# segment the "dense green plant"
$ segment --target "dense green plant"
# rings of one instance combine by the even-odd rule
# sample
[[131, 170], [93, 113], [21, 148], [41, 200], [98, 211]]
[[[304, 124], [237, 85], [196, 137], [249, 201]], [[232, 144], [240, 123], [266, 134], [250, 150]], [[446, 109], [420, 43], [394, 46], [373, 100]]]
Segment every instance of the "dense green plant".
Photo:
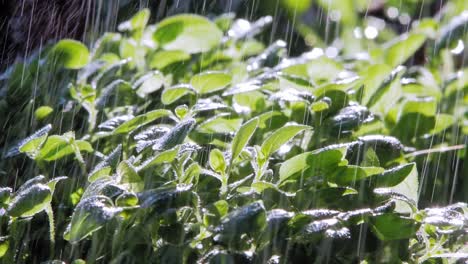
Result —
[[[271, 16], [251, 23], [228, 14], [210, 20], [201, 16], [186, 14], [167, 18], [155, 25], [148, 25], [149, 11], [143, 10], [119, 26], [120, 33], [106, 33], [89, 49], [78, 41], [64, 40], [40, 52], [29, 61], [14, 66], [1, 76], [0, 113], [4, 118], [2, 171], [4, 188], [0, 189], [1, 215], [0, 255], [3, 263], [53, 261], [100, 263], [222, 263], [381, 262], [436, 263], [455, 262], [466, 257], [468, 209], [466, 202], [466, 180], [460, 170], [466, 155], [468, 70], [454, 67], [449, 34], [467, 26], [468, 18], [466, 12], [439, 26], [433, 19], [416, 22], [409, 32], [389, 42], [368, 41], [370, 52], [347, 56], [325, 53], [319, 47], [294, 58], [287, 57], [286, 42], [279, 40], [266, 47], [254, 37], [272, 22]], [[450, 194], [435, 199], [443, 207], [423, 209], [422, 205], [434, 204], [434, 192], [441, 184], [437, 176], [440, 168], [451, 184]], [[401, 66], [424, 45], [431, 63], [425, 65]], [[32, 87], [35, 92], [34, 101], [23, 100]], [[31, 126], [40, 128], [27, 135], [25, 128]]]

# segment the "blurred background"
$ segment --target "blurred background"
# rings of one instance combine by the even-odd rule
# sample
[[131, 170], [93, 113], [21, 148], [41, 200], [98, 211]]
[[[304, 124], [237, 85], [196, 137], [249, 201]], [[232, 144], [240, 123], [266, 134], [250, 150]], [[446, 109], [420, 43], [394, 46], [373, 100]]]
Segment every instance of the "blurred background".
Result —
[[[270, 15], [274, 17], [272, 26], [263, 37], [267, 43], [277, 39], [284, 39], [288, 44], [290, 56], [299, 54], [313, 47], [327, 47], [330, 53], [350, 54], [369, 49], [368, 45], [385, 42], [409, 29], [413, 21], [432, 16], [436, 22], [444, 23], [452, 17], [468, 9], [468, 1], [464, 0], [98, 0], [0, 0], [0, 71], [15, 62], [23, 60], [39, 47], [49, 42], [63, 38], [74, 38], [90, 44], [106, 31], [115, 31], [118, 23], [127, 19], [140, 9], [148, 7], [152, 12], [151, 23], [159, 21], [165, 17], [180, 13], [196, 13], [211, 17], [232, 12], [238, 17], [250, 20], [254, 20], [261, 16]], [[414, 63], [424, 62], [424, 58], [416, 56]], [[466, 63], [466, 55], [457, 62]]]

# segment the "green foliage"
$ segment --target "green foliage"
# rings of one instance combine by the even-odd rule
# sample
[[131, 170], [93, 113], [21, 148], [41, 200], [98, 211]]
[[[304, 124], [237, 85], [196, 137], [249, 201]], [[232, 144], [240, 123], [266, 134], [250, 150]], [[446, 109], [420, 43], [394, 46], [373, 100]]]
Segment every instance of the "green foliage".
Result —
[[[455, 192], [466, 186], [459, 168], [466, 156], [467, 99], [468, 70], [447, 67], [447, 26], [458, 28], [467, 21], [444, 22], [438, 30], [430, 20], [422, 22], [400, 38], [368, 40], [367, 56], [351, 56], [341, 49], [337, 55], [313, 51], [289, 58], [285, 41], [277, 41], [266, 47], [254, 38], [273, 21], [270, 16], [251, 23], [226, 14], [213, 20], [196, 15], [184, 14], [167, 18], [150, 26], [150, 12], [146, 8], [118, 26], [120, 33], [105, 33], [89, 50], [78, 41], [62, 40], [29, 63], [15, 67], [0, 78], [0, 114], [9, 113], [2, 132], [6, 135], [0, 173], [15, 178], [15, 182], [4, 180], [0, 193], [1, 220], [0, 259], [1, 263], [30, 263], [46, 259], [71, 263], [183, 263], [241, 263], [376, 262], [383, 260], [393, 263], [437, 262], [441, 258], [465, 259], [468, 209], [462, 195]], [[361, 22], [353, 11], [363, 7], [317, 1], [323, 8], [342, 12], [342, 22], [357, 25]], [[402, 66], [424, 46], [432, 47], [423, 55], [438, 63]], [[33, 247], [49, 244], [44, 238], [43, 211], [48, 215], [50, 250], [36, 253]], [[302, 14], [312, 3], [287, 0], [281, 4]], [[32, 86], [41, 90], [34, 104], [21, 97], [22, 92]], [[444, 182], [451, 184], [440, 197], [438, 191]], [[52, 79], [60, 86], [60, 90], [48, 90]], [[63, 177], [52, 176], [69, 175], [67, 184], [56, 185]], [[441, 75], [439, 67], [449, 68], [450, 75]], [[447, 206], [423, 209], [433, 203]], [[31, 178], [37, 171], [44, 175]]]

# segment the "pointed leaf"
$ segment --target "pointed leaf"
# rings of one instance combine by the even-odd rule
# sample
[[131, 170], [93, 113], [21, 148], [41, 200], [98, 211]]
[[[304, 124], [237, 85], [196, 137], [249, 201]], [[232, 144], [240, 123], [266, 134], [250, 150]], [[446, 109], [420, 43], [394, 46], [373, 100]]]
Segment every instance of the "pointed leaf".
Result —
[[232, 141], [231, 146], [231, 162], [236, 159], [241, 152], [247, 144], [251, 138], [257, 127], [259, 122], [259, 118], [253, 118], [242, 125], [237, 132]]
[[273, 132], [270, 136], [266, 138], [261, 147], [262, 154], [268, 157], [269, 156], [280, 148], [284, 144], [290, 140], [295, 136], [302, 131], [307, 129], [311, 129], [311, 127], [303, 125], [290, 125], [281, 128]]
[[113, 132], [115, 134], [125, 134], [130, 132], [139, 127], [147, 124], [159, 118], [171, 116], [172, 114], [169, 110], [161, 109], [157, 109], [159, 110], [154, 110], [141, 115], [135, 117], [125, 122], [117, 127]]
[[211, 71], [213, 72], [206, 72], [195, 75], [191, 78], [191, 84], [196, 91], [200, 94], [205, 94], [215, 92], [223, 89], [231, 83], [232, 79], [231, 75], [221, 72], [217, 72]]

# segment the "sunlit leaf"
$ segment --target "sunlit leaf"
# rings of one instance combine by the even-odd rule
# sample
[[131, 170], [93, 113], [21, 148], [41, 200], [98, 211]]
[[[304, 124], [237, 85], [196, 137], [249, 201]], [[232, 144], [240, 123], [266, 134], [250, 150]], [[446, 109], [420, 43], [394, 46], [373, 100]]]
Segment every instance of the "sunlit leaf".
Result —
[[247, 144], [251, 138], [255, 131], [259, 123], [258, 118], [253, 118], [242, 125], [234, 137], [231, 144], [231, 162], [236, 159], [241, 152]]
[[222, 33], [214, 23], [203, 17], [197, 15], [185, 14], [170, 17], [163, 20], [157, 24], [157, 28], [153, 36], [156, 42], [166, 50], [182, 50], [189, 53], [199, 53], [208, 51], [220, 43], [222, 35]]
[[161, 109], [157, 109], [159, 110], [154, 110], [141, 115], [135, 117], [123, 123], [116, 128], [113, 132], [115, 134], [125, 134], [130, 132], [139, 127], [147, 124], [157, 119], [170, 116], [172, 114], [169, 110]]
[[144, 8], [133, 16], [130, 20], [123, 22], [118, 26], [118, 30], [121, 31], [131, 31], [141, 29], [143, 29], [146, 25], [149, 19], [150, 15], [150, 10], [146, 8]]
[[264, 155], [268, 157], [273, 153], [277, 151], [280, 147], [302, 131], [307, 129], [311, 129], [311, 127], [302, 125], [290, 125], [281, 128], [273, 132], [270, 136], [266, 138], [261, 147], [261, 150]]
[[164, 89], [161, 98], [162, 103], [166, 105], [171, 104], [188, 94], [192, 94], [196, 92], [195, 91], [190, 85], [178, 85], [168, 88]]
[[426, 36], [424, 34], [414, 33], [403, 34], [400, 38], [394, 40], [386, 47], [385, 60], [388, 65], [392, 67], [395, 67], [405, 62], [409, 58], [414, 55], [414, 54], [423, 44], [426, 40]]
[[396, 214], [392, 213], [385, 213], [387, 214], [378, 215], [370, 218], [371, 225], [372, 229], [371, 230], [376, 234], [378, 238], [385, 241], [389, 240], [393, 240], [404, 239], [412, 237], [418, 229], [419, 225], [413, 219], [400, 216]]
[[88, 64], [90, 55], [87, 47], [80, 42], [75, 40], [68, 39], [64, 39], [60, 41], [53, 47], [49, 56], [51, 56], [53, 62], [57, 63], [59, 65], [69, 69], [78, 69], [83, 67]]
[[232, 78], [229, 74], [221, 72], [205, 72], [193, 76], [191, 79], [191, 84], [194, 89], [200, 94], [205, 94], [215, 92], [223, 89], [228, 86], [231, 82]]

